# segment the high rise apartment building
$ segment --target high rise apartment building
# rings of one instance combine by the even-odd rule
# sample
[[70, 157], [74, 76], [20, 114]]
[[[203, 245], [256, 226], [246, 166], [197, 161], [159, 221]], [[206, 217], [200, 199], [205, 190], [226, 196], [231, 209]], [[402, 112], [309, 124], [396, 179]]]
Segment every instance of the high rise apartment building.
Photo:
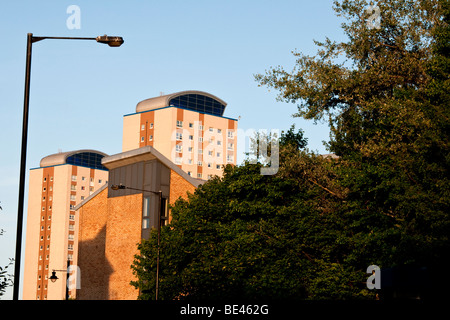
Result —
[[199, 91], [184, 91], [176, 93], [143, 100], [136, 105], [136, 113], [125, 115], [123, 119], [123, 137], [122, 148], [123, 152], [146, 146], [153, 147], [187, 173], [194, 178], [206, 180], [215, 175], [222, 176], [222, 166], [228, 164], [236, 164], [237, 140], [236, 132], [238, 120], [222, 116], [227, 105], [224, 101], [208, 93]]
[[[101, 203], [115, 203], [115, 197], [122, 193], [106, 194], [107, 181], [111, 175], [113, 183], [156, 189], [161, 188], [168, 203], [173, 203], [179, 196], [185, 197], [187, 191], [192, 192], [199, 184], [216, 175], [222, 176], [224, 164], [236, 164], [237, 140], [237, 120], [223, 116], [227, 103], [209, 93], [198, 91], [183, 91], [144, 100], [137, 104], [135, 113], [123, 116], [122, 153], [112, 157], [96, 150], [81, 150], [50, 155], [42, 159], [38, 168], [30, 169], [23, 292], [23, 299], [61, 300], [66, 298], [66, 272], [56, 273], [60, 280], [49, 282], [53, 270], [66, 270], [68, 259], [71, 266], [77, 266], [79, 258], [83, 253], [78, 251], [80, 229], [76, 207], [91, 212], [103, 212], [102, 217], [120, 217], [117, 226], [127, 225], [127, 220], [114, 208], [94, 207]], [[104, 251], [111, 263], [120, 263], [120, 257], [130, 259], [131, 246], [148, 237], [151, 228], [155, 228], [154, 209], [141, 219], [135, 218], [135, 230], [121, 236], [134, 240], [123, 253], [123, 244], [119, 244], [111, 234], [117, 231], [112, 222], [104, 223], [99, 230], [94, 222], [96, 217], [84, 216], [84, 243], [84, 266], [88, 265], [92, 256], [88, 253]], [[141, 195], [126, 212], [133, 212], [137, 217], [151, 207], [147, 195]], [[89, 229], [97, 237], [106, 231], [107, 246], [87, 249], [92, 241], [88, 239]], [[117, 294], [111, 287], [109, 293], [100, 297], [119, 299], [134, 295]], [[89, 278], [93, 287], [95, 282], [85, 267], [81, 272], [83, 278]], [[111, 280], [109, 285], [128, 286], [128, 282]], [[150, 181], [155, 185], [139, 185], [139, 179]], [[74, 298], [77, 293], [74, 288], [67, 296]], [[83, 298], [95, 296], [95, 289]], [[110, 273], [118, 277], [126, 271]], [[108, 280], [103, 279], [100, 285], [108, 285]], [[113, 253], [120, 254], [113, 259]]]
[[[108, 170], [101, 164], [101, 160], [106, 154], [93, 150], [78, 150], [78, 151], [59, 153], [42, 158], [39, 167], [30, 170], [27, 220], [23, 293], [23, 300], [63, 300], [66, 296], [66, 272], [57, 273], [59, 280], [54, 282], [49, 281], [52, 270], [67, 270], [67, 260], [72, 265], [77, 265], [76, 259], [78, 228], [75, 206], [108, 182]], [[68, 294], [73, 295], [74, 291]]]

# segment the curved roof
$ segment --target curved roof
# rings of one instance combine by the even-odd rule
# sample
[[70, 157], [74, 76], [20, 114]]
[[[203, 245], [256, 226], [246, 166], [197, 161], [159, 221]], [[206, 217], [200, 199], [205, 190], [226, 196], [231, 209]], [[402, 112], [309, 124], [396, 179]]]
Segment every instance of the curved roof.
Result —
[[222, 116], [227, 103], [215, 96], [209, 93], [200, 91], [189, 90], [161, 96], [147, 99], [140, 102], [136, 105], [136, 113], [153, 110], [170, 106], [179, 107], [199, 112]]
[[90, 168], [97, 169], [108, 170], [101, 163], [102, 158], [109, 155], [102, 152], [95, 150], [88, 149], [79, 150], [66, 152], [57, 153], [47, 156], [41, 159], [40, 167], [45, 167], [65, 164], [69, 164], [88, 167]]

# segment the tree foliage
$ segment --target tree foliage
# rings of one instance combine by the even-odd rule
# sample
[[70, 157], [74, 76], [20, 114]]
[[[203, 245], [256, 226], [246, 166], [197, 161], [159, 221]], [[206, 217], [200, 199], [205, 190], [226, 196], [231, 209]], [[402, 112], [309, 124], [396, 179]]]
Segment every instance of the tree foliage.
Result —
[[[379, 28], [370, 27], [367, 20], [372, 11], [366, 12], [367, 1], [335, 1], [335, 11], [347, 21], [341, 25], [348, 38], [347, 42], [338, 43], [327, 39], [323, 42], [316, 42], [320, 48], [316, 57], [310, 57], [296, 52], [297, 64], [293, 72], [287, 72], [281, 67], [274, 68], [256, 77], [260, 84], [277, 89], [281, 100], [299, 103], [297, 116], [318, 120], [328, 118], [331, 131], [329, 150], [340, 156], [338, 184], [348, 190], [347, 201], [349, 208], [345, 213], [354, 215], [356, 221], [366, 220], [374, 227], [382, 226], [378, 234], [395, 235], [386, 250], [390, 248], [391, 256], [381, 261], [385, 266], [407, 264], [434, 266], [443, 265], [447, 261], [445, 252], [449, 249], [450, 220], [449, 215], [449, 114], [449, 1], [408, 1], [386, 0], [377, 2], [381, 16]], [[382, 223], [385, 216], [388, 220]]]
[[[7, 288], [13, 285], [12, 275], [8, 273], [8, 269], [13, 263], [13, 259], [10, 259], [10, 261], [7, 266], [1, 267], [0, 268], [0, 298], [6, 292], [6, 288]], [[3, 229], [0, 229], [0, 236], [3, 235], [4, 231]], [[2, 210], [2, 208], [0, 205], [0, 210]]]

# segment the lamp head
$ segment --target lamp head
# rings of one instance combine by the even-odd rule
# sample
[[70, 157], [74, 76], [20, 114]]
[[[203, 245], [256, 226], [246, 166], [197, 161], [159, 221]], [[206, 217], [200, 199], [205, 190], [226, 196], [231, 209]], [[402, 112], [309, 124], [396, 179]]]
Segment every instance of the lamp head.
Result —
[[111, 185], [111, 189], [114, 190], [125, 189], [126, 187], [124, 185], [120, 184], [118, 185]]
[[97, 42], [102, 43], [108, 44], [111, 47], [120, 47], [124, 42], [123, 38], [122, 37], [114, 36], [110, 36], [104, 35], [102, 36], [98, 36], [96, 39]]
[[50, 278], [51, 282], [55, 283], [54, 282], [59, 278], [56, 276], [56, 271], [52, 271], [52, 276]]

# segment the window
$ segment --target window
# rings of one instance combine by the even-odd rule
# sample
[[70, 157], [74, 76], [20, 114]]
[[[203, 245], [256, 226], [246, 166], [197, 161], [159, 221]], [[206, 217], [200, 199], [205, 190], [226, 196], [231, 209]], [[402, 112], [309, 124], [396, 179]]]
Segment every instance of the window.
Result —
[[142, 135], [141, 140], [142, 143], [143, 141], [144, 143], [145, 139]]
[[42, 207], [42, 211], [45, 211], [45, 207]]
[[145, 124], [142, 124], [141, 126], [141, 130], [145, 130]]
[[69, 220], [74, 221], [75, 219], [75, 215], [71, 214], [69, 216]]
[[231, 155], [227, 155], [227, 162], [233, 162], [233, 156]]
[[68, 240], [69, 240], [73, 241], [74, 239], [74, 235], [73, 234], [69, 234], [68, 236]]
[[81, 190], [85, 190], [85, 186], [81, 186]]
[[203, 131], [203, 125], [199, 125], [199, 130], [202, 131]]
[[153, 139], [153, 135], [150, 135], [149, 137], [149, 141], [152, 141]]
[[71, 191], [76, 191], [76, 185], [71, 185]]
[[177, 144], [176, 147], [176, 152], [182, 152], [182, 145], [181, 144]]
[[102, 183], [102, 179], [99, 179], [98, 182], [100, 185]]
[[217, 152], [217, 157], [221, 157], [221, 153], [219, 152]]
[[178, 132], [176, 134], [176, 140], [181, 141], [182, 139], [182, 133]]
[[208, 151], [208, 155], [211, 156], [213, 156], [213, 151]]
[[193, 149], [193, 147], [188, 147], [188, 152], [192, 153]]
[[193, 128], [193, 123], [189, 123], [189, 128]]
[[150, 123], [150, 129], [153, 129], [153, 123]]
[[208, 163], [207, 167], [210, 168], [212, 167], [212, 163]]
[[216, 169], [221, 169], [220, 165], [218, 164], [216, 164]]
[[222, 130], [221, 129], [217, 129], [217, 132], [220, 133], [221, 133]]
[[189, 140], [193, 140], [193, 136], [191, 135], [189, 135]]
[[76, 201], [76, 196], [74, 195], [70, 195], [70, 201]]
[[46, 197], [44, 196], [42, 201], [45, 201]]
[[199, 142], [203, 142], [203, 137], [199, 137], [198, 141], [199, 139]]
[[183, 121], [179, 120], [177, 120], [176, 125], [177, 127], [181, 128], [183, 124]]
[[211, 127], [209, 127], [209, 132], [213, 132], [213, 128]]
[[193, 163], [192, 159], [188, 159], [188, 164], [192, 164]]
[[202, 161], [198, 161], [197, 165], [198, 163], [198, 166], [202, 166]]
[[233, 143], [228, 143], [227, 145], [229, 150], [233, 150], [233, 145], [234, 147]]
[[46, 192], [46, 188], [44, 186], [43, 191], [44, 192]]
[[142, 227], [143, 229], [147, 229], [150, 228], [150, 197], [144, 197], [143, 202], [143, 212]]
[[83, 176], [82, 177], [82, 181], [85, 181], [86, 178]]
[[74, 224], [69, 224], [69, 230], [72, 231], [74, 230]]
[[68, 250], [74, 251], [73, 250], [73, 244], [68, 244]]
[[198, 152], [198, 154], [203, 154], [203, 150], [201, 149], [199, 149]]
[[221, 141], [219, 139], [217, 142], [217, 145], [221, 145]]
[[47, 178], [45, 176], [43, 181], [46, 182], [47, 180]]
[[228, 131], [228, 138], [231, 138], [232, 139], [234, 135], [233, 132], [234, 131]]
[[189, 176], [192, 176], [192, 172], [190, 171], [187, 172]]
[[202, 173], [198, 173], [197, 176], [197, 178], [202, 178]]
[[76, 181], [77, 180], [77, 176], [76, 175], [72, 175], [71, 178], [72, 181]]
[[179, 164], [178, 165], [182, 164], [182, 158], [180, 157], [176, 157], [175, 160], [175, 164]]
[[208, 176], [208, 179], [210, 179], [214, 176], [212, 174], [208, 174], [207, 178]]

